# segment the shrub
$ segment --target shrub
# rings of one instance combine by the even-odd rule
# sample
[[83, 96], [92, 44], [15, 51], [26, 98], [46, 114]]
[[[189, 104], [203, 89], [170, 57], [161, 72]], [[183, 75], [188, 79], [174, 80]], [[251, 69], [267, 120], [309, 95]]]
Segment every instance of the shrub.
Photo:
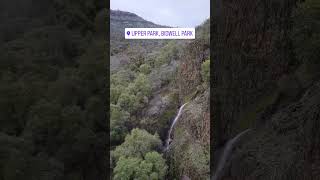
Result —
[[151, 71], [151, 66], [147, 64], [142, 64], [139, 68], [139, 72], [145, 74], [149, 74]]
[[127, 91], [126, 91], [122, 93], [119, 98], [118, 101], [117, 105], [118, 105], [123, 109], [129, 112], [130, 113], [134, 112], [137, 109], [136, 106], [137, 99], [136, 96]]
[[156, 150], [160, 147], [161, 143], [161, 141], [159, 138], [158, 134], [153, 135], [149, 134], [146, 130], [138, 129], [136, 128], [131, 131], [131, 133], [126, 136], [124, 143], [123, 143], [119, 146], [117, 146], [113, 153], [114, 157], [116, 161], [120, 159], [120, 157], [132, 157], [143, 158], [144, 155], [148, 152], [150, 152]]
[[201, 66], [201, 72], [203, 81], [207, 83], [210, 81], [210, 59], [205, 61], [204, 61]]
[[119, 98], [121, 94], [123, 89], [124, 89], [124, 87], [119, 85], [118, 86], [114, 85], [115, 86], [111, 86], [110, 91], [110, 103], [115, 104], [117, 104]]
[[135, 179], [148, 180], [153, 180], [164, 179], [165, 176], [168, 168], [162, 156], [158, 153], [153, 151], [154, 152], [150, 152], [145, 155], [144, 160], [140, 158], [130, 157], [127, 158], [121, 157], [117, 163], [117, 164], [114, 170], [114, 175], [115, 173], [114, 179], [125, 180]]
[[161, 49], [157, 57], [156, 58], [154, 63], [155, 67], [159, 67], [164, 64], [168, 64], [170, 62], [174, 59], [178, 59], [178, 55], [179, 51], [178, 47], [173, 40], [166, 45], [166, 46]]
[[127, 127], [125, 126], [126, 124], [129, 120], [129, 113], [125, 111], [122, 110], [119, 106], [112, 104], [111, 104], [110, 108], [111, 112], [110, 121], [110, 136], [112, 144], [122, 142], [127, 132]]
[[134, 82], [135, 92], [136, 93], [140, 92], [143, 96], [148, 96], [146, 97], [150, 96], [151, 92], [151, 84], [149, 80], [146, 76], [147, 75], [141, 74], [139, 74], [135, 80]]

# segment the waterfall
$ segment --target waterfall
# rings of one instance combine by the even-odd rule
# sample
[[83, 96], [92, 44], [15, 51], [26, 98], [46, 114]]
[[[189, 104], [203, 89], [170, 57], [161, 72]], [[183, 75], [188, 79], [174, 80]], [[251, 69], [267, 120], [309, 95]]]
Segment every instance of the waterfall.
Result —
[[227, 161], [232, 149], [234, 145], [242, 135], [243, 135], [249, 131], [251, 130], [249, 129], [246, 130], [240, 133], [232, 139], [227, 142], [227, 144], [226, 144], [221, 157], [218, 163], [218, 165], [216, 171], [214, 175], [213, 180], [217, 180], [225, 165], [226, 161]]
[[182, 105], [179, 109], [178, 113], [174, 119], [171, 125], [168, 135], [167, 139], [165, 143], [166, 143], [165, 146], [164, 151], [165, 149], [165, 151], [169, 149], [170, 143], [172, 141], [171, 137], [171, 133], [173, 129], [175, 124], [179, 118], [181, 114], [184, 107], [187, 103], [186, 103]]

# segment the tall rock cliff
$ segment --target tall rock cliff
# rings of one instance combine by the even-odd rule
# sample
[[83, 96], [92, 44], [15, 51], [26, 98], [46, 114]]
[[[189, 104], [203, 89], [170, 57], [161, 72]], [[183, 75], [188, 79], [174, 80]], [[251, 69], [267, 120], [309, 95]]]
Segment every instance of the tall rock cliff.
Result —
[[[217, 35], [215, 39], [216, 43], [214, 48], [215, 54], [213, 63], [214, 83], [212, 102], [213, 110], [213, 126], [215, 155], [225, 148], [225, 144], [238, 134], [248, 128], [252, 130], [235, 145], [218, 179], [235, 179], [239, 180], [268, 179], [282, 180], [319, 179], [319, 133], [314, 129], [319, 129], [319, 71], [319, 55], [315, 49], [319, 48], [319, 31], [319, 5], [318, 1], [308, 0], [301, 4], [294, 0], [283, 0], [279, 1], [267, 0], [244, 0], [240, 1], [217, 1], [218, 10], [216, 15], [217, 25]], [[215, 168], [219, 165], [218, 158], [214, 158]]]
[[203, 82], [201, 71], [201, 66], [204, 61], [210, 59], [209, 44], [210, 21], [208, 20], [196, 29], [199, 34], [197, 39], [188, 44], [185, 48], [183, 54], [180, 58], [181, 63], [178, 69], [177, 82], [178, 91], [180, 102], [188, 103], [185, 107], [181, 116], [175, 126], [173, 136], [173, 141], [170, 149], [168, 153], [170, 166], [171, 169], [170, 176], [175, 177], [179, 179], [188, 177], [191, 179], [208, 179], [210, 172], [210, 92], [209, 85]]
[[[268, 100], [263, 99], [274, 89], [276, 80], [289, 71], [292, 66], [294, 60], [290, 51], [289, 27], [290, 15], [295, 2], [287, 1], [243, 0], [241, 1], [222, 1], [217, 18], [217, 34], [215, 38], [216, 47], [214, 48], [215, 55], [213, 63], [214, 71], [213, 81], [214, 87], [213, 92], [214, 94], [213, 101], [215, 129], [216, 137], [215, 142], [217, 146], [221, 145], [228, 139], [238, 133], [242, 130], [255, 125], [254, 119], [258, 114], [250, 114], [245, 110], [257, 105], [260, 101], [268, 103]], [[272, 94], [270, 94], [270, 101], [272, 101]]]

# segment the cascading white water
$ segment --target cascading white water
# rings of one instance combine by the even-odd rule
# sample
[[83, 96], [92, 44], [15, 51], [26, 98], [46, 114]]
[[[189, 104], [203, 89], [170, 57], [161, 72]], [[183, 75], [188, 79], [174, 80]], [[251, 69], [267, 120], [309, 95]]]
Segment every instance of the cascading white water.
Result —
[[182, 105], [179, 109], [178, 113], [174, 119], [172, 123], [169, 131], [167, 141], [166, 139], [165, 149], [164, 147], [165, 151], [169, 149], [169, 146], [172, 139], [171, 138], [171, 133], [173, 129], [175, 124], [180, 116], [184, 107], [187, 103], [186, 103]]
[[239, 138], [243, 135], [249, 131], [251, 130], [249, 129], [246, 130], [240, 133], [232, 139], [228, 141], [226, 145], [225, 146], [224, 150], [220, 159], [218, 163], [218, 165], [216, 171], [214, 175], [213, 180], [218, 180], [218, 179], [223, 168], [224, 167], [228, 157], [229, 157], [230, 154], [233, 147], [234, 143], [236, 143]]

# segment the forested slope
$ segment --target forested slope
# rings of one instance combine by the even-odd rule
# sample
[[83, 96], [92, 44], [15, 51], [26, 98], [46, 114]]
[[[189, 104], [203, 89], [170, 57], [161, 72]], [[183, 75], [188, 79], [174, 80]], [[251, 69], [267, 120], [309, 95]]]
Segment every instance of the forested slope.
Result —
[[108, 136], [106, 122], [106, 85], [107, 79], [106, 70], [106, 41], [105, 30], [107, 14], [103, 13], [104, 3], [100, 1], [50, 1], [36, 0], [20, 1], [12, 0], [10, 1], [1, 1], [0, 24], [1, 31], [0, 36], [0, 71], [0, 127], [1, 131], [0, 138], [0, 179], [6, 180], [37, 179], [45, 180], [62, 179], [106, 179], [107, 159], [106, 153]]
[[[120, 48], [111, 48], [111, 87], [110, 91], [111, 123], [111, 158], [113, 179], [178, 179], [184, 176], [196, 177], [200, 174], [200, 179], [209, 178], [209, 132], [210, 128], [209, 115], [209, 79], [210, 65], [209, 38], [210, 24], [208, 19], [197, 28], [197, 40], [191, 40], [125, 40], [119, 34], [126, 25], [133, 27], [163, 27], [144, 20], [140, 17], [131, 13], [119, 11], [111, 12], [111, 35], [111, 40], [120, 39], [113, 41], [112, 47], [122, 47]], [[165, 145], [168, 138], [168, 132], [172, 122], [180, 106], [187, 102], [189, 102], [173, 129], [173, 139], [168, 152], [164, 152]], [[198, 126], [205, 129], [205, 133], [193, 133], [189, 142], [184, 142], [184, 134], [189, 133], [193, 126]], [[200, 161], [190, 166], [189, 157], [196, 158], [198, 152], [202, 152]], [[179, 144], [186, 144], [191, 146], [186, 150], [192, 154], [187, 154]], [[182, 157], [184, 161], [176, 161], [176, 157]], [[193, 147], [202, 138], [202, 142]], [[177, 132], [183, 132], [180, 136]]]

